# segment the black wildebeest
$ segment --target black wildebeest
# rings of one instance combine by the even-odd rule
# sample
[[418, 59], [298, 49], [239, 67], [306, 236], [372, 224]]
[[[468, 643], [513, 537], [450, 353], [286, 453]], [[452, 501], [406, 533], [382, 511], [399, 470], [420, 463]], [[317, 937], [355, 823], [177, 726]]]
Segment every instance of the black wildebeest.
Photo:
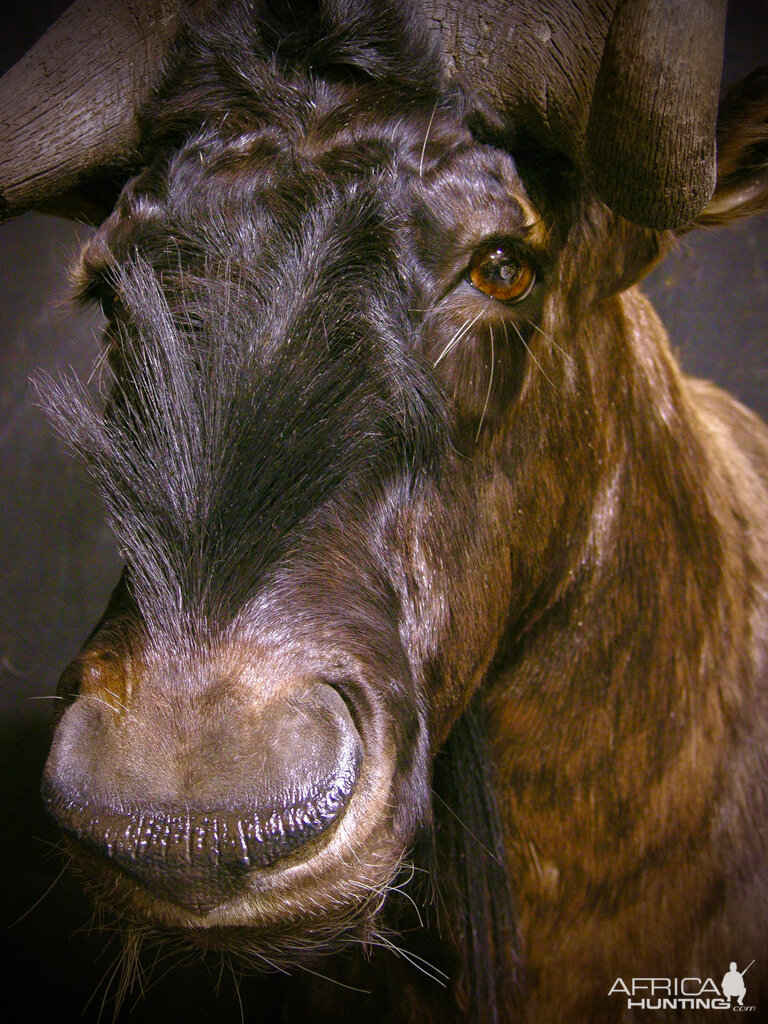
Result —
[[616, 978], [708, 978], [764, 949], [764, 643], [766, 430], [725, 395], [680, 375], [652, 309], [632, 286], [687, 228], [764, 207], [765, 76], [752, 76], [721, 105], [719, 190], [705, 208], [707, 159], [687, 168], [694, 186], [663, 191], [672, 156], [645, 162], [639, 184], [656, 188], [644, 206], [623, 176], [637, 150], [603, 149], [607, 99], [626, 82], [611, 59], [640, 28], [612, 22], [582, 134], [543, 137], [535, 115], [516, 99], [511, 125], [478, 89], [447, 86], [417, 11], [367, 4], [233, 5], [179, 37], [155, 97], [143, 108], [137, 173], [81, 258], [78, 294], [104, 304], [112, 385], [103, 415], [71, 386], [49, 392], [57, 422], [99, 481], [128, 567], [99, 626], [61, 681], [64, 702], [44, 780], [45, 799], [100, 900], [138, 930], [151, 925], [257, 962], [297, 962], [354, 942], [375, 948], [400, 921], [403, 876], [426, 865], [436, 885], [436, 927], [405, 950], [448, 969], [447, 992], [377, 957], [373, 998], [307, 990], [293, 996], [331, 1019], [380, 1013], [382, 1020], [616, 1020], [628, 1006]]

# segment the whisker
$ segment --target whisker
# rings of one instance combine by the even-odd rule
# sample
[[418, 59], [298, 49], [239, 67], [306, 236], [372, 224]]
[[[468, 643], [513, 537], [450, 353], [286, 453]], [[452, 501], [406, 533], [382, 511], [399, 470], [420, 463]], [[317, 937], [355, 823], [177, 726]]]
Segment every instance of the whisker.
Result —
[[120, 975], [114, 995], [114, 1015], [116, 1016], [128, 997], [137, 986], [143, 994], [142, 968], [140, 962], [140, 953], [143, 939], [139, 930], [131, 930], [122, 936], [122, 955], [120, 963]]
[[62, 840], [52, 841], [39, 836], [32, 836], [33, 841], [41, 844], [45, 847], [47, 847], [45, 859], [48, 860], [54, 856], [63, 856], [67, 859], [67, 863], [71, 862], [71, 857], [64, 848]]
[[245, 1024], [245, 1016], [240, 987], [240, 979], [229, 959], [227, 959], [227, 965], [229, 968], [233, 982], [240, 1013], [240, 1018], [241, 1024]]
[[293, 966], [306, 973], [344, 989], [366, 995], [371, 995], [370, 990], [359, 988], [340, 981], [337, 979], [323, 974], [310, 968], [305, 964], [298, 962]]
[[485, 853], [501, 866], [503, 866], [502, 861], [489, 849], [485, 846], [475, 834], [463, 821], [459, 816], [441, 796], [433, 789], [432, 793], [448, 811]]
[[18, 918], [8, 925], [9, 929], [15, 927], [37, 908], [51, 892], [59, 882], [68, 869], [68, 864], [65, 864], [64, 866], [50, 885], [33, 903], [28, 909], [21, 914]]
[[114, 712], [118, 713], [116, 708], [108, 702], [94, 695], [90, 694], [85, 694], [83, 696], [102, 704], [107, 707]]
[[225, 971], [227, 964], [227, 960], [224, 953], [220, 952], [219, 959], [218, 972], [214, 981], [214, 992], [217, 1000], [221, 999], [222, 989], [222, 985]]
[[438, 984], [445, 988], [449, 979], [448, 975], [425, 959], [412, 952], [399, 947], [384, 935], [380, 934], [374, 939], [370, 940], [370, 946], [389, 949], [395, 956], [400, 956], [423, 974]]
[[489, 380], [487, 392], [477, 432], [475, 438], [475, 444], [479, 439], [480, 433], [482, 429], [490, 398], [493, 382], [495, 356], [494, 351], [494, 339], [492, 326], [489, 327], [491, 350], [491, 362]]
[[531, 328], [535, 330], [545, 338], [545, 340], [555, 347], [564, 357], [570, 361], [573, 359], [572, 355], [560, 346], [553, 337], [547, 334], [537, 325], [532, 321], [528, 320], [527, 322]]
[[95, 376], [100, 376], [109, 355], [109, 351], [107, 347], [103, 346], [97, 358], [94, 362], [93, 367], [86, 382], [86, 386], [90, 386]]
[[428, 124], [420, 156], [419, 171], [419, 178], [423, 178], [423, 167], [426, 149], [430, 132], [437, 109], [439, 101], [439, 98], [435, 103]]
[[417, 870], [414, 864], [409, 862], [403, 862], [401, 865], [401, 874], [408, 870], [408, 876], [397, 884], [393, 884], [389, 887], [390, 891], [394, 891], [398, 892], [402, 895], [408, 895], [413, 903], [413, 899], [405, 891], [405, 887], [412, 882]]
[[483, 315], [483, 310], [472, 319], [465, 321], [446, 345], [441, 353], [433, 364], [433, 368], [436, 367], [449, 351], [456, 346], [459, 342]]
[[[93, 700], [104, 704], [116, 713], [118, 709], [108, 702], [92, 694], [80, 694], [78, 698]], [[57, 694], [51, 695], [40, 695], [27, 697], [26, 700], [58, 700], [63, 701], [67, 698]], [[107, 689], [104, 691], [113, 697], [117, 706], [127, 713], [129, 713], [129, 709], [117, 697], [113, 691]]]
[[83, 1008], [83, 1014], [87, 1011], [98, 994], [100, 989], [104, 989], [97, 1014], [97, 1021], [101, 1021], [112, 987], [116, 977], [122, 968], [123, 958], [123, 949], [121, 947], [105, 970], [99, 982], [97, 982], [92, 994]]
[[549, 377], [548, 377], [541, 364], [536, 358], [533, 353], [516, 324], [512, 321], [512, 325], [520, 340], [533, 361], [540, 371], [542, 375], [547, 381], [553, 389], [557, 390], [556, 386]]
[[105, 688], [105, 692], [111, 696], [114, 700], [118, 707], [119, 707], [127, 713], [129, 713], [129, 709], [120, 701], [115, 693], [109, 689]]

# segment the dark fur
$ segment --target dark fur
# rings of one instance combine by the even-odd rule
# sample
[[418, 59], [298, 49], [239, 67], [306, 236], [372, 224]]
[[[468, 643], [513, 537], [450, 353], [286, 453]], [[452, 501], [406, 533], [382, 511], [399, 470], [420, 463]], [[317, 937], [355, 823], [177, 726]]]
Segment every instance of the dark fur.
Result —
[[[715, 971], [740, 952], [766, 960], [765, 844], [745, 816], [764, 817], [766, 502], [768, 443], [763, 427], [723, 395], [681, 377], [651, 310], [630, 287], [675, 240], [613, 217], [563, 158], [518, 144], [514, 164], [503, 148], [507, 134], [481, 104], [441, 85], [436, 58], [416, 18], [394, 5], [348, 1], [302, 5], [231, 3], [205, 27], [183, 30], [156, 98], [143, 115], [144, 169], [84, 254], [77, 281], [83, 299], [101, 299], [109, 316], [110, 397], [103, 417], [78, 389], [53, 389], [48, 405], [98, 482], [126, 559], [126, 581], [62, 685], [73, 706], [110, 694], [131, 710], [93, 725], [104, 751], [91, 784], [109, 791], [118, 776], [140, 789], [168, 740], [167, 706], [194, 759], [219, 701], [228, 708], [233, 736], [256, 696], [238, 686], [251, 643], [295, 651], [302, 671], [334, 681], [374, 750], [395, 749], [395, 768], [370, 865], [386, 859], [378, 885], [393, 888], [380, 914], [381, 890], [356, 899], [339, 863], [338, 903], [317, 920], [309, 900], [271, 930], [240, 919], [218, 933], [159, 908], [105, 866], [93, 865], [101, 897], [126, 914], [279, 963], [404, 930], [403, 947], [451, 975], [447, 993], [391, 960], [355, 958], [348, 977], [373, 990], [370, 999], [308, 985], [286, 994], [317, 1020], [476, 1021], [618, 1019], [621, 1003], [606, 996], [614, 977]], [[508, 241], [537, 274], [536, 288], [518, 305], [504, 306], [474, 290], [465, 273], [472, 254], [487, 241]], [[415, 935], [396, 884], [404, 857], [430, 872], [436, 905]], [[740, 146], [726, 102], [721, 127], [729, 193], [755, 168], [757, 130]], [[227, 764], [212, 743], [210, 772], [226, 800]], [[765, 120], [765, 88], [751, 85], [748, 120]], [[668, 914], [657, 932], [648, 920], [658, 905]], [[750, 207], [765, 207], [765, 189], [751, 190]]]

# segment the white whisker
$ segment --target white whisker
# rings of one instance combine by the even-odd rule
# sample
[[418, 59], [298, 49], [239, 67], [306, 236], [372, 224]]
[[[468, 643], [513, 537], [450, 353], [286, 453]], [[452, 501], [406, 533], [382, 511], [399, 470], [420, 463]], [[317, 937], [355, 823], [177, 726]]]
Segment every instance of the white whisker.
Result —
[[494, 339], [492, 327], [489, 327], [491, 350], [491, 359], [489, 381], [484, 405], [475, 439], [476, 444], [479, 439], [480, 433], [482, 429], [490, 398], [493, 382], [495, 357], [494, 350]]
[[389, 892], [396, 892], [402, 897], [406, 898], [413, 907], [419, 922], [419, 926], [423, 928], [424, 924], [420, 909], [411, 894], [407, 892], [405, 887], [411, 883], [416, 872], [416, 868], [411, 864], [403, 864], [403, 869], [408, 868], [411, 873], [397, 885], [393, 885], [389, 887]]
[[113, 698], [118, 707], [119, 707], [127, 713], [128, 713], [128, 708], [120, 701], [115, 693], [109, 689], [105, 688], [105, 692], [111, 697]]
[[533, 361], [540, 371], [542, 375], [553, 388], [557, 390], [556, 386], [547, 375], [539, 361], [537, 360], [516, 324], [512, 321], [512, 325], [520, 340]]
[[562, 348], [554, 339], [554, 338], [547, 334], [536, 324], [529, 320], [527, 321], [530, 326], [540, 334], [561, 353], [564, 357], [570, 361], [572, 358], [571, 354]]
[[397, 946], [384, 935], [379, 934], [375, 940], [370, 940], [370, 945], [374, 947], [387, 948], [396, 955], [401, 957], [426, 976], [441, 986], [446, 987], [449, 976], [444, 972], [428, 961], [414, 953]]
[[82, 699], [89, 699], [97, 702], [102, 704], [112, 710], [115, 714], [119, 714], [118, 709], [108, 702], [92, 694], [84, 694], [80, 695]]
[[426, 149], [430, 132], [437, 109], [439, 100], [435, 102], [435, 103], [427, 128], [420, 156], [419, 171], [419, 178], [421, 179], [423, 175], [423, 167]]
[[449, 351], [456, 346], [459, 342], [482, 316], [484, 311], [480, 311], [473, 319], [465, 321], [464, 323], [452, 337], [436, 360], [433, 364], [433, 368], [436, 367]]

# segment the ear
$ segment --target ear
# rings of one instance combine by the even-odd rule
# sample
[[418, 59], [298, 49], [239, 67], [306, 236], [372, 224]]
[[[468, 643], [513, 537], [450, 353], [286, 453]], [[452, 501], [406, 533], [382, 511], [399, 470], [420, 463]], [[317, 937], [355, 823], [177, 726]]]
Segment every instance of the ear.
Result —
[[768, 65], [764, 65], [733, 85], [722, 98], [718, 114], [717, 137], [717, 185], [713, 197], [692, 226], [710, 226], [722, 224], [768, 210]]

